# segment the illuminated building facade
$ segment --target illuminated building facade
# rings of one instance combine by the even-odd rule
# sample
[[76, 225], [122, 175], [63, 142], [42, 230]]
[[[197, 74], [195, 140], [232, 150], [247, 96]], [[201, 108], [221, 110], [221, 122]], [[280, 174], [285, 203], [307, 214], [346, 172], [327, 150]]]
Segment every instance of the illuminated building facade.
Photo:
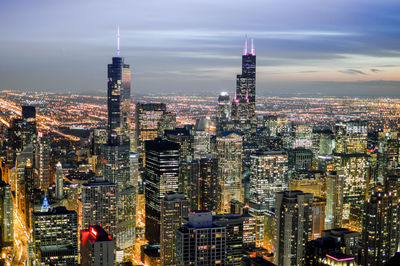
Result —
[[177, 230], [176, 239], [176, 253], [177, 265], [226, 265], [226, 227], [217, 225], [213, 223], [212, 213], [205, 211], [198, 211], [194, 212], [189, 212], [189, 222]]
[[220, 210], [223, 212], [228, 212], [229, 202], [233, 199], [240, 201], [243, 201], [242, 186], [242, 155], [243, 151], [242, 144], [242, 136], [240, 133], [232, 132], [222, 132], [220, 137], [217, 137], [217, 145], [218, 171], [218, 175], [221, 180], [221, 203]]
[[311, 240], [312, 234], [312, 207], [313, 195], [308, 193], [304, 193], [300, 191], [286, 191], [282, 192], [278, 192], [276, 196], [275, 207], [276, 226], [275, 231], [274, 258], [274, 263], [278, 265], [300, 265], [304, 264], [305, 246], [307, 242]]
[[175, 245], [176, 241], [176, 237], [175, 231], [183, 225], [183, 219], [188, 216], [188, 202], [183, 193], [175, 193], [167, 193], [161, 201], [161, 222], [160, 229], [161, 233], [160, 240], [160, 250], [161, 260], [163, 265], [174, 265], [176, 262], [176, 247]]
[[56, 166], [56, 199], [61, 200], [64, 198], [64, 185], [63, 172], [62, 165], [59, 161]]
[[[362, 153], [362, 154], [334, 154], [335, 166], [335, 170], [339, 176], [339, 178], [343, 178], [343, 213], [342, 222], [352, 222], [354, 226], [361, 228], [361, 207], [365, 197], [367, 180], [368, 178], [368, 159], [367, 155]], [[351, 212], [355, 216], [350, 217]]]
[[146, 155], [145, 180], [144, 178], [145, 186], [145, 221], [146, 231], [145, 229], [146, 238], [150, 244], [156, 244], [160, 243], [161, 201], [168, 192], [178, 192], [179, 184], [179, 144], [158, 138], [157, 139], [146, 141], [145, 146]]
[[81, 231], [81, 266], [110, 266], [115, 265], [115, 242], [113, 238], [99, 225], [94, 225], [96, 226], [91, 226], [87, 229]]
[[227, 92], [223, 92], [219, 95], [218, 99], [218, 103], [216, 119], [216, 134], [218, 137], [220, 133], [228, 130], [228, 125], [231, 118], [231, 102], [229, 94]]
[[388, 261], [397, 252], [400, 239], [399, 230], [400, 211], [399, 206], [400, 201], [396, 193], [390, 193], [377, 191], [372, 194], [370, 198], [365, 204], [362, 233], [362, 241], [363, 245], [362, 250], [362, 264], [367, 265], [381, 265]]
[[161, 121], [162, 116], [166, 113], [166, 105], [163, 103], [137, 103], [136, 106], [135, 116], [136, 134], [136, 151], [139, 155], [139, 159], [143, 168], [145, 161], [145, 140], [152, 140], [158, 137], [158, 133], [159, 121]]
[[260, 151], [251, 155], [250, 182], [249, 201], [261, 207], [261, 209], [268, 210], [273, 210], [275, 206], [275, 196], [277, 192], [280, 192], [288, 189], [288, 157], [286, 153], [282, 151]]
[[68, 211], [65, 207], [56, 207], [47, 212], [33, 212], [33, 232], [34, 250], [35, 254], [39, 254], [39, 263], [46, 265], [77, 265], [78, 261], [78, 219], [76, 211]]
[[4, 246], [10, 244], [14, 242], [13, 217], [13, 203], [10, 185], [4, 182], [5, 181], [0, 181], [0, 214], [1, 236], [1, 241]]
[[316, 170], [300, 170], [294, 172], [289, 180], [289, 190], [299, 190], [305, 193], [312, 193], [316, 197], [326, 197], [326, 176], [325, 172]]
[[95, 182], [91, 182], [84, 184], [82, 184], [81, 189], [82, 217], [82, 228], [88, 228], [95, 225], [102, 225], [102, 227], [106, 232], [112, 236], [116, 236], [116, 185], [117, 184], [102, 180], [96, 180]]
[[50, 140], [49, 133], [46, 131], [40, 131], [38, 134], [38, 147], [36, 153], [37, 151], [37, 168], [39, 172], [38, 181], [39, 181], [38, 186], [42, 191], [47, 192], [51, 182], [50, 178]]

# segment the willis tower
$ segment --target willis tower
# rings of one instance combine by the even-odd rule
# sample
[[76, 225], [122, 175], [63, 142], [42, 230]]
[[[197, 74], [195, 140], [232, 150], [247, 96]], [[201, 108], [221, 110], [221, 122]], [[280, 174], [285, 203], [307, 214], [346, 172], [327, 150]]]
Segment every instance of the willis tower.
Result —
[[[124, 63], [124, 58], [120, 57], [119, 40], [119, 28], [118, 30], [118, 42], [117, 55], [112, 58], [112, 64], [108, 64], [108, 91], [107, 96], [108, 118], [107, 132], [108, 136], [107, 144], [103, 148], [102, 158], [103, 164], [103, 175], [104, 179], [117, 184], [117, 198], [115, 207], [117, 211], [116, 220], [116, 231], [115, 235], [117, 251], [123, 251], [135, 244], [135, 205], [136, 200], [135, 189], [133, 185], [133, 180], [130, 180], [130, 162], [129, 158], [130, 152], [130, 144], [129, 129], [130, 123], [129, 119], [130, 115], [130, 99], [131, 73], [129, 65]], [[114, 206], [109, 207], [114, 209]]]
[[239, 131], [243, 133], [254, 133], [256, 129], [257, 122], [255, 112], [256, 79], [256, 58], [253, 40], [251, 40], [251, 49], [248, 53], [247, 40], [246, 38], [244, 51], [242, 57], [242, 74], [237, 75], [236, 85], [235, 96], [232, 103], [232, 120], [234, 123], [234, 127]]

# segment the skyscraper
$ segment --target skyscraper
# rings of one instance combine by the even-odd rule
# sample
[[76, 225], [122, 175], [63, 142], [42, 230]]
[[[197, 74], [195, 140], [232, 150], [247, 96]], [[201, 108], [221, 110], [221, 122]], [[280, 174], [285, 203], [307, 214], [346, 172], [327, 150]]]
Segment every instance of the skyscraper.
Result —
[[400, 241], [399, 226], [400, 213], [399, 204], [400, 201], [396, 193], [380, 192], [377, 191], [372, 194], [370, 199], [366, 202], [364, 212], [362, 232], [362, 265], [382, 265], [395, 255]]
[[255, 113], [256, 84], [256, 58], [253, 40], [251, 40], [251, 49], [248, 53], [247, 43], [247, 39], [246, 39], [244, 51], [242, 57], [242, 74], [237, 75], [236, 84], [235, 96], [232, 103], [232, 119], [235, 123], [236, 129], [241, 130], [245, 133], [249, 130], [256, 132], [255, 131], [257, 120]]
[[217, 137], [218, 165], [218, 174], [221, 179], [221, 201], [220, 210], [224, 212], [228, 212], [229, 202], [233, 199], [243, 202], [242, 179], [242, 158], [243, 146], [242, 148], [243, 139], [242, 134], [234, 132], [222, 132], [220, 137]]
[[0, 217], [1, 237], [1, 241], [4, 245], [12, 243], [14, 241], [13, 218], [13, 204], [11, 190], [11, 186], [3, 181], [0, 181]]
[[37, 152], [37, 168], [39, 171], [38, 182], [38, 186], [42, 191], [47, 192], [51, 182], [50, 181], [50, 140], [49, 133], [46, 131], [42, 131], [38, 133], [38, 148], [36, 152]]
[[250, 185], [249, 201], [261, 206], [265, 210], [273, 210], [275, 206], [275, 196], [277, 192], [280, 192], [288, 189], [288, 155], [282, 151], [260, 151], [251, 155]]
[[149, 140], [145, 142], [146, 159], [145, 176], [145, 208], [146, 214], [145, 221], [146, 231], [145, 229], [146, 238], [150, 244], [155, 244], [160, 243], [160, 229], [161, 201], [168, 192], [178, 192], [179, 184], [179, 144], [158, 138], [154, 140]]
[[136, 151], [139, 155], [139, 160], [141, 167], [144, 167], [145, 159], [145, 149], [144, 145], [146, 140], [153, 140], [158, 136], [159, 132], [158, 132], [161, 119], [166, 112], [166, 105], [163, 103], [137, 103], [135, 113], [136, 137]]
[[301, 191], [286, 191], [282, 192], [278, 192], [276, 196], [275, 207], [275, 216], [276, 222], [274, 252], [274, 263], [278, 265], [288, 266], [291, 265], [301, 265], [304, 263], [305, 247], [306, 243], [311, 240], [312, 234], [312, 205], [313, 195], [309, 193], [304, 193]]
[[59, 161], [56, 166], [56, 197], [58, 200], [62, 200], [64, 197], [64, 185], [63, 172], [62, 165]]
[[227, 92], [223, 92], [219, 95], [218, 100], [218, 106], [216, 120], [216, 134], [218, 137], [221, 132], [229, 130], [228, 127], [229, 122], [231, 118], [231, 102], [229, 94]]
[[188, 213], [188, 202], [183, 193], [167, 193], [161, 201], [161, 222], [160, 229], [161, 233], [160, 240], [160, 250], [161, 260], [164, 265], [175, 265], [176, 261], [176, 245], [175, 247], [176, 239], [176, 230], [181, 227], [184, 221], [183, 219], [187, 217]]
[[89, 226], [99, 225], [101, 224], [103, 229], [112, 236], [116, 236], [116, 187], [115, 183], [110, 182], [102, 180], [95, 180], [97, 181], [86, 183], [88, 184], [82, 184], [81, 190], [82, 216], [82, 228], [89, 228]]
[[130, 174], [130, 124], [129, 120], [130, 114], [130, 99], [131, 73], [129, 65], [124, 63], [124, 58], [120, 57], [119, 40], [119, 29], [118, 31], [118, 40], [117, 55], [112, 58], [112, 64], [108, 64], [108, 89], [107, 98], [108, 116], [107, 131], [108, 137], [107, 144], [103, 146], [102, 156], [103, 166], [103, 173], [104, 179], [117, 185], [116, 190], [116, 232], [115, 236], [116, 242], [116, 247], [123, 250], [133, 245], [135, 241], [135, 189], [131, 183]]

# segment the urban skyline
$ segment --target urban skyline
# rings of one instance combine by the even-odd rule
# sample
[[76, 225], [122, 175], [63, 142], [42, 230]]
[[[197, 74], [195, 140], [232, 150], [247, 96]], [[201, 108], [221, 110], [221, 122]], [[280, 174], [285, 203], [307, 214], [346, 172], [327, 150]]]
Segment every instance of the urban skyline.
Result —
[[[166, 37], [177, 41], [191, 34], [197, 38], [185, 40], [203, 42], [192, 47], [198, 55], [176, 54], [173, 60], [147, 52], [158, 46], [152, 43], [145, 53], [146, 61], [134, 61], [132, 53], [121, 46], [120, 25], [115, 28], [115, 47], [98, 55], [108, 58], [107, 62], [92, 61], [86, 73], [103, 68], [96, 76], [103, 74], [101, 93], [24, 91], [16, 89], [0, 89], [0, 265], [180, 266], [190, 265], [253, 266], [257, 265], [310, 266], [400, 265], [400, 97], [386, 97], [381, 90], [379, 97], [367, 97], [364, 85], [363, 97], [349, 97], [354, 91], [334, 97], [323, 91], [300, 90], [291, 95], [280, 89], [281, 96], [263, 96], [265, 81], [285, 86], [290, 83], [310, 86], [326, 74], [335, 82], [368, 83], [371, 72], [383, 79], [379, 82], [395, 82], [384, 77], [396, 76], [397, 64], [387, 64], [371, 68], [387, 57], [396, 62], [396, 50], [386, 48], [395, 43], [397, 30], [386, 25], [382, 33], [391, 35], [393, 43], [385, 43], [385, 49], [360, 50], [367, 32], [379, 32], [379, 25], [361, 33], [365, 25], [362, 14], [377, 14], [381, 7], [371, 2], [361, 5], [339, 1], [322, 7], [313, 0], [302, 2], [275, 37], [267, 38], [259, 32], [273, 35], [270, 26], [249, 23], [269, 13], [272, 20], [291, 13], [287, 5], [271, 2], [271, 6], [255, 0], [253, 5], [239, 3], [226, 6], [206, 1], [203, 5], [194, 4], [191, 8], [200, 8], [196, 14], [207, 14], [194, 24], [189, 23], [187, 6], [183, 3], [153, 16], [159, 24], [166, 18], [170, 23], [178, 22], [179, 30], [171, 32], [167, 24], [163, 29], [164, 35], [150, 24], [142, 30], [157, 32], [160, 42]], [[182, 58], [190, 61], [183, 72], [167, 72], [162, 84], [170, 86], [217, 84], [226, 78], [224, 70], [235, 84], [232, 88], [199, 93], [177, 89], [155, 93], [151, 88], [140, 94], [140, 67], [156, 70], [148, 81], [148, 86], [154, 86], [162, 76], [155, 73], [164, 67], [171, 71]], [[58, 46], [71, 48], [69, 59], [51, 58], [57, 73], [42, 66], [40, 62], [31, 69], [28, 64], [20, 64], [20, 82], [26, 82], [37, 69], [48, 76], [40, 81], [49, 84], [56, 80], [65, 87], [73, 84], [57, 78], [69, 73], [55, 66], [62, 61], [66, 70], [71, 59], [79, 71], [82, 61], [74, 61], [73, 48], [67, 42]], [[289, 51], [287, 44], [313, 52], [296, 54], [301, 64], [286, 77], [266, 71], [266, 66], [285, 68], [293, 63], [293, 54], [282, 55], [275, 49], [276, 60], [288, 63], [269, 65], [264, 53], [269, 41], [280, 39], [281, 52]], [[217, 62], [222, 58], [217, 54], [234, 48], [238, 31], [226, 30], [237, 25], [228, 19], [240, 5], [242, 18], [251, 15], [238, 29], [248, 31], [252, 25], [254, 33], [244, 37], [242, 52], [234, 55], [241, 60], [227, 68]], [[201, 45], [210, 45], [209, 33], [215, 34], [214, 41], [231, 41], [215, 51], [213, 58], [205, 56]], [[79, 13], [94, 3], [46, 5], [43, 11], [80, 6], [75, 23], [79, 23]], [[179, 78], [193, 70], [198, 61], [208, 62], [212, 75], [203, 70], [185, 80]], [[342, 46], [344, 53], [329, 56], [326, 50], [314, 57], [325, 40], [330, 48]], [[232, 14], [223, 13], [215, 20], [212, 15], [222, 8], [231, 9]], [[192, 28], [201, 21], [210, 27], [206, 35], [198, 35], [208, 27]], [[36, 30], [34, 23], [47, 22], [44, 16], [32, 22], [31, 30]], [[342, 68], [347, 64], [358, 64], [363, 61], [362, 67]], [[156, 58], [171, 66], [153, 65]], [[18, 55], [14, 59], [30, 60], [34, 57]], [[125, 10], [112, 18], [124, 20]], [[315, 63], [316, 70], [304, 69], [311, 62]], [[304, 79], [294, 74], [312, 75], [313, 79]], [[108, 38], [103, 35], [104, 39], [95, 43], [102, 47]], [[212, 28], [213, 20], [220, 22], [222, 27]], [[0, 68], [0, 79], [10, 70]], [[332, 63], [328, 73], [322, 61]], [[169, 16], [182, 11], [178, 20]], [[74, 81], [86, 84], [77, 74]], [[300, 29], [304, 22], [312, 28]], [[165, 41], [165, 49], [175, 49]], [[134, 77], [138, 67], [139, 81]], [[166, 7], [160, 3], [154, 9]], [[256, 7], [271, 7], [266, 11]], [[386, 13], [385, 18], [396, 20]], [[111, 5], [107, 15], [115, 9]], [[106, 32], [105, 26], [97, 33]], [[216, 8], [209, 14], [209, 7]], [[58, 26], [59, 21], [48, 27]]]
[[[322, 5], [316, 0], [299, 1], [297, 8], [290, 8], [288, 1], [238, 1], [234, 3], [224, 1], [195, 3], [191, 5], [179, 0], [165, 2], [137, 3], [122, 1], [115, 5], [107, 1], [86, 1], [82, 3], [71, 2], [54, 5], [45, 0], [33, 4], [28, 1], [3, 1], [0, 22], [5, 26], [0, 29], [1, 89], [29, 89], [61, 92], [66, 91], [93, 93], [103, 95], [103, 70], [100, 66], [107, 62], [106, 54], [116, 46], [115, 38], [117, 25], [121, 26], [121, 49], [124, 55], [133, 66], [134, 96], [145, 93], [194, 93], [220, 91], [230, 91], [234, 86], [232, 73], [238, 73], [237, 55], [241, 50], [246, 35], [255, 39], [258, 57], [258, 94], [287, 96], [302, 95], [355, 96], [398, 96], [398, 42], [400, 34], [396, 14], [400, 7], [396, 1], [377, 2], [373, 1], [335, 1]], [[74, 13], [74, 19], [62, 23], [60, 19]], [[118, 19], [111, 19], [110, 14], [118, 10], [121, 14]], [[102, 20], [88, 20], [88, 13], [97, 15]], [[23, 76], [17, 75], [21, 69], [27, 70]], [[40, 10], [40, 18], [33, 10]], [[18, 8], [23, 3], [27, 9]], [[25, 12], [29, 8], [33, 11]]]

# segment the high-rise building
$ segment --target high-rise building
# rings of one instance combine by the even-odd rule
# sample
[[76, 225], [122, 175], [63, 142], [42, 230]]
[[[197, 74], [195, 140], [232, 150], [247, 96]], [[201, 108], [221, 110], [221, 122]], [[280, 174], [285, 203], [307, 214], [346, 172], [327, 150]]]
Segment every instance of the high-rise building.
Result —
[[13, 243], [14, 239], [13, 220], [13, 203], [10, 185], [4, 182], [5, 181], [0, 181], [0, 217], [1, 237], [1, 241], [4, 246]]
[[39, 262], [44, 265], [77, 265], [78, 261], [78, 219], [76, 211], [68, 211], [65, 207], [56, 207], [47, 212], [33, 212], [33, 232], [34, 250], [35, 254], [38, 254]]
[[309, 193], [304, 193], [301, 191], [286, 191], [282, 192], [278, 192], [276, 196], [275, 207], [276, 228], [275, 229], [274, 260], [274, 264], [286, 266], [292, 265], [303, 265], [304, 262], [305, 248], [306, 243], [311, 240], [312, 234], [312, 205], [313, 195]]
[[64, 198], [64, 182], [62, 165], [59, 161], [56, 166], [56, 199], [61, 200]]
[[170, 130], [165, 130], [165, 138], [170, 141], [177, 143], [180, 145], [180, 162], [186, 161], [190, 162], [191, 161], [193, 157], [192, 146], [192, 142], [191, 127], [189, 126], [182, 128], [177, 128]]
[[249, 201], [261, 206], [263, 209], [272, 211], [275, 206], [275, 196], [277, 192], [288, 190], [288, 157], [286, 153], [282, 151], [260, 151], [251, 155], [250, 182]]
[[194, 160], [198, 160], [202, 158], [210, 158], [211, 156], [211, 147], [210, 140], [211, 136], [209, 132], [201, 130], [192, 130], [190, 131], [191, 135], [191, 140], [192, 156]]
[[103, 176], [105, 180], [116, 184], [116, 228], [114, 237], [116, 241], [116, 249], [125, 250], [135, 244], [135, 234], [136, 188], [131, 184], [130, 165], [130, 107], [131, 73], [130, 66], [124, 63], [124, 58], [120, 56], [119, 43], [119, 29], [118, 32], [118, 42], [117, 55], [112, 58], [112, 64], [108, 64], [108, 81], [107, 85], [108, 89], [107, 98], [108, 116], [107, 131], [108, 137], [107, 144], [103, 146], [102, 156], [103, 166]]
[[183, 193], [173, 193], [167, 193], [161, 201], [161, 222], [160, 229], [161, 233], [160, 240], [160, 250], [161, 260], [163, 265], [175, 265], [176, 261], [176, 245], [175, 247], [176, 239], [176, 230], [183, 225], [183, 219], [187, 217], [188, 213], [188, 202]]
[[36, 141], [37, 134], [36, 121], [36, 110], [34, 106], [22, 106], [22, 136], [23, 146], [25, 146], [29, 144], [34, 144]]
[[229, 130], [228, 126], [231, 118], [231, 102], [229, 94], [226, 92], [221, 92], [218, 98], [218, 105], [216, 119], [216, 135], [219, 136], [221, 132]]
[[38, 181], [38, 187], [43, 191], [47, 192], [48, 189], [51, 183], [50, 170], [50, 140], [49, 133], [46, 131], [42, 131], [38, 133], [38, 147], [36, 153], [37, 151], [37, 168], [39, 172]]
[[90, 182], [86, 184], [82, 184], [81, 189], [82, 220], [82, 228], [88, 228], [95, 225], [101, 225], [106, 232], [112, 236], [116, 236], [116, 184], [106, 181], [100, 179], [93, 182]]
[[342, 215], [343, 205], [343, 188], [344, 184], [342, 175], [338, 175], [337, 172], [328, 172], [326, 182], [326, 209], [325, 224], [325, 228], [329, 229], [341, 227], [342, 223], [342, 219], [343, 213]]
[[218, 174], [221, 180], [221, 199], [220, 210], [227, 213], [229, 206], [229, 202], [233, 199], [243, 202], [242, 179], [242, 154], [243, 150], [242, 143], [242, 136], [240, 133], [232, 132], [222, 132], [220, 137], [217, 137]]
[[99, 225], [94, 225], [96, 226], [91, 226], [87, 229], [81, 231], [81, 266], [110, 266], [115, 265], [115, 240]]
[[198, 204], [199, 202], [197, 209], [202, 210], [207, 210], [217, 212], [220, 201], [221, 192], [220, 179], [218, 176], [218, 159], [208, 159], [204, 158], [199, 161], [200, 163], [200, 173], [199, 186], [198, 193], [199, 191]]
[[145, 208], [146, 214], [145, 221], [146, 231], [145, 229], [146, 238], [150, 244], [160, 243], [160, 223], [161, 201], [168, 192], [178, 192], [179, 184], [179, 144], [169, 141], [158, 138], [154, 140], [149, 140], [145, 142], [146, 161], [145, 174]]
[[361, 228], [361, 221], [362, 205], [365, 199], [367, 188], [367, 184], [369, 172], [369, 165], [368, 156], [363, 153], [352, 153], [350, 154], [334, 154], [335, 166], [335, 170], [342, 179], [343, 177], [343, 201], [342, 222], [345, 223], [351, 222], [354, 227]]
[[235, 96], [232, 103], [232, 119], [235, 124], [235, 128], [245, 133], [249, 132], [249, 130], [254, 132], [257, 125], [257, 118], [255, 114], [256, 85], [256, 58], [253, 40], [251, 42], [251, 49], [248, 53], [247, 44], [247, 38], [246, 40], [244, 51], [242, 57], [242, 73], [239, 75], [237, 75], [236, 84]]
[[400, 212], [399, 205], [400, 201], [396, 193], [381, 192], [375, 191], [365, 204], [362, 233], [362, 259], [361, 263], [364, 265], [381, 265], [386, 263], [396, 253], [400, 241], [399, 226]]
[[189, 216], [188, 223], [177, 230], [176, 241], [176, 257], [177, 265], [226, 265], [226, 227], [217, 225], [213, 223], [212, 213], [205, 211], [197, 211], [193, 212], [189, 212]]
[[142, 167], [144, 167], [145, 161], [145, 140], [152, 140], [158, 137], [158, 131], [159, 123], [161, 119], [166, 112], [166, 105], [163, 103], [137, 103], [136, 106], [135, 116], [136, 134], [136, 151], [139, 155], [139, 160]]
[[[226, 228], [226, 256], [225, 265], [241, 265], [241, 260], [244, 254], [244, 248], [255, 246], [255, 226], [254, 218], [247, 214], [223, 214], [213, 216], [213, 223], [219, 226]], [[249, 218], [253, 218], [253, 223], [249, 223]], [[247, 238], [252, 234], [253, 238]], [[247, 242], [252, 239], [252, 242]]]

